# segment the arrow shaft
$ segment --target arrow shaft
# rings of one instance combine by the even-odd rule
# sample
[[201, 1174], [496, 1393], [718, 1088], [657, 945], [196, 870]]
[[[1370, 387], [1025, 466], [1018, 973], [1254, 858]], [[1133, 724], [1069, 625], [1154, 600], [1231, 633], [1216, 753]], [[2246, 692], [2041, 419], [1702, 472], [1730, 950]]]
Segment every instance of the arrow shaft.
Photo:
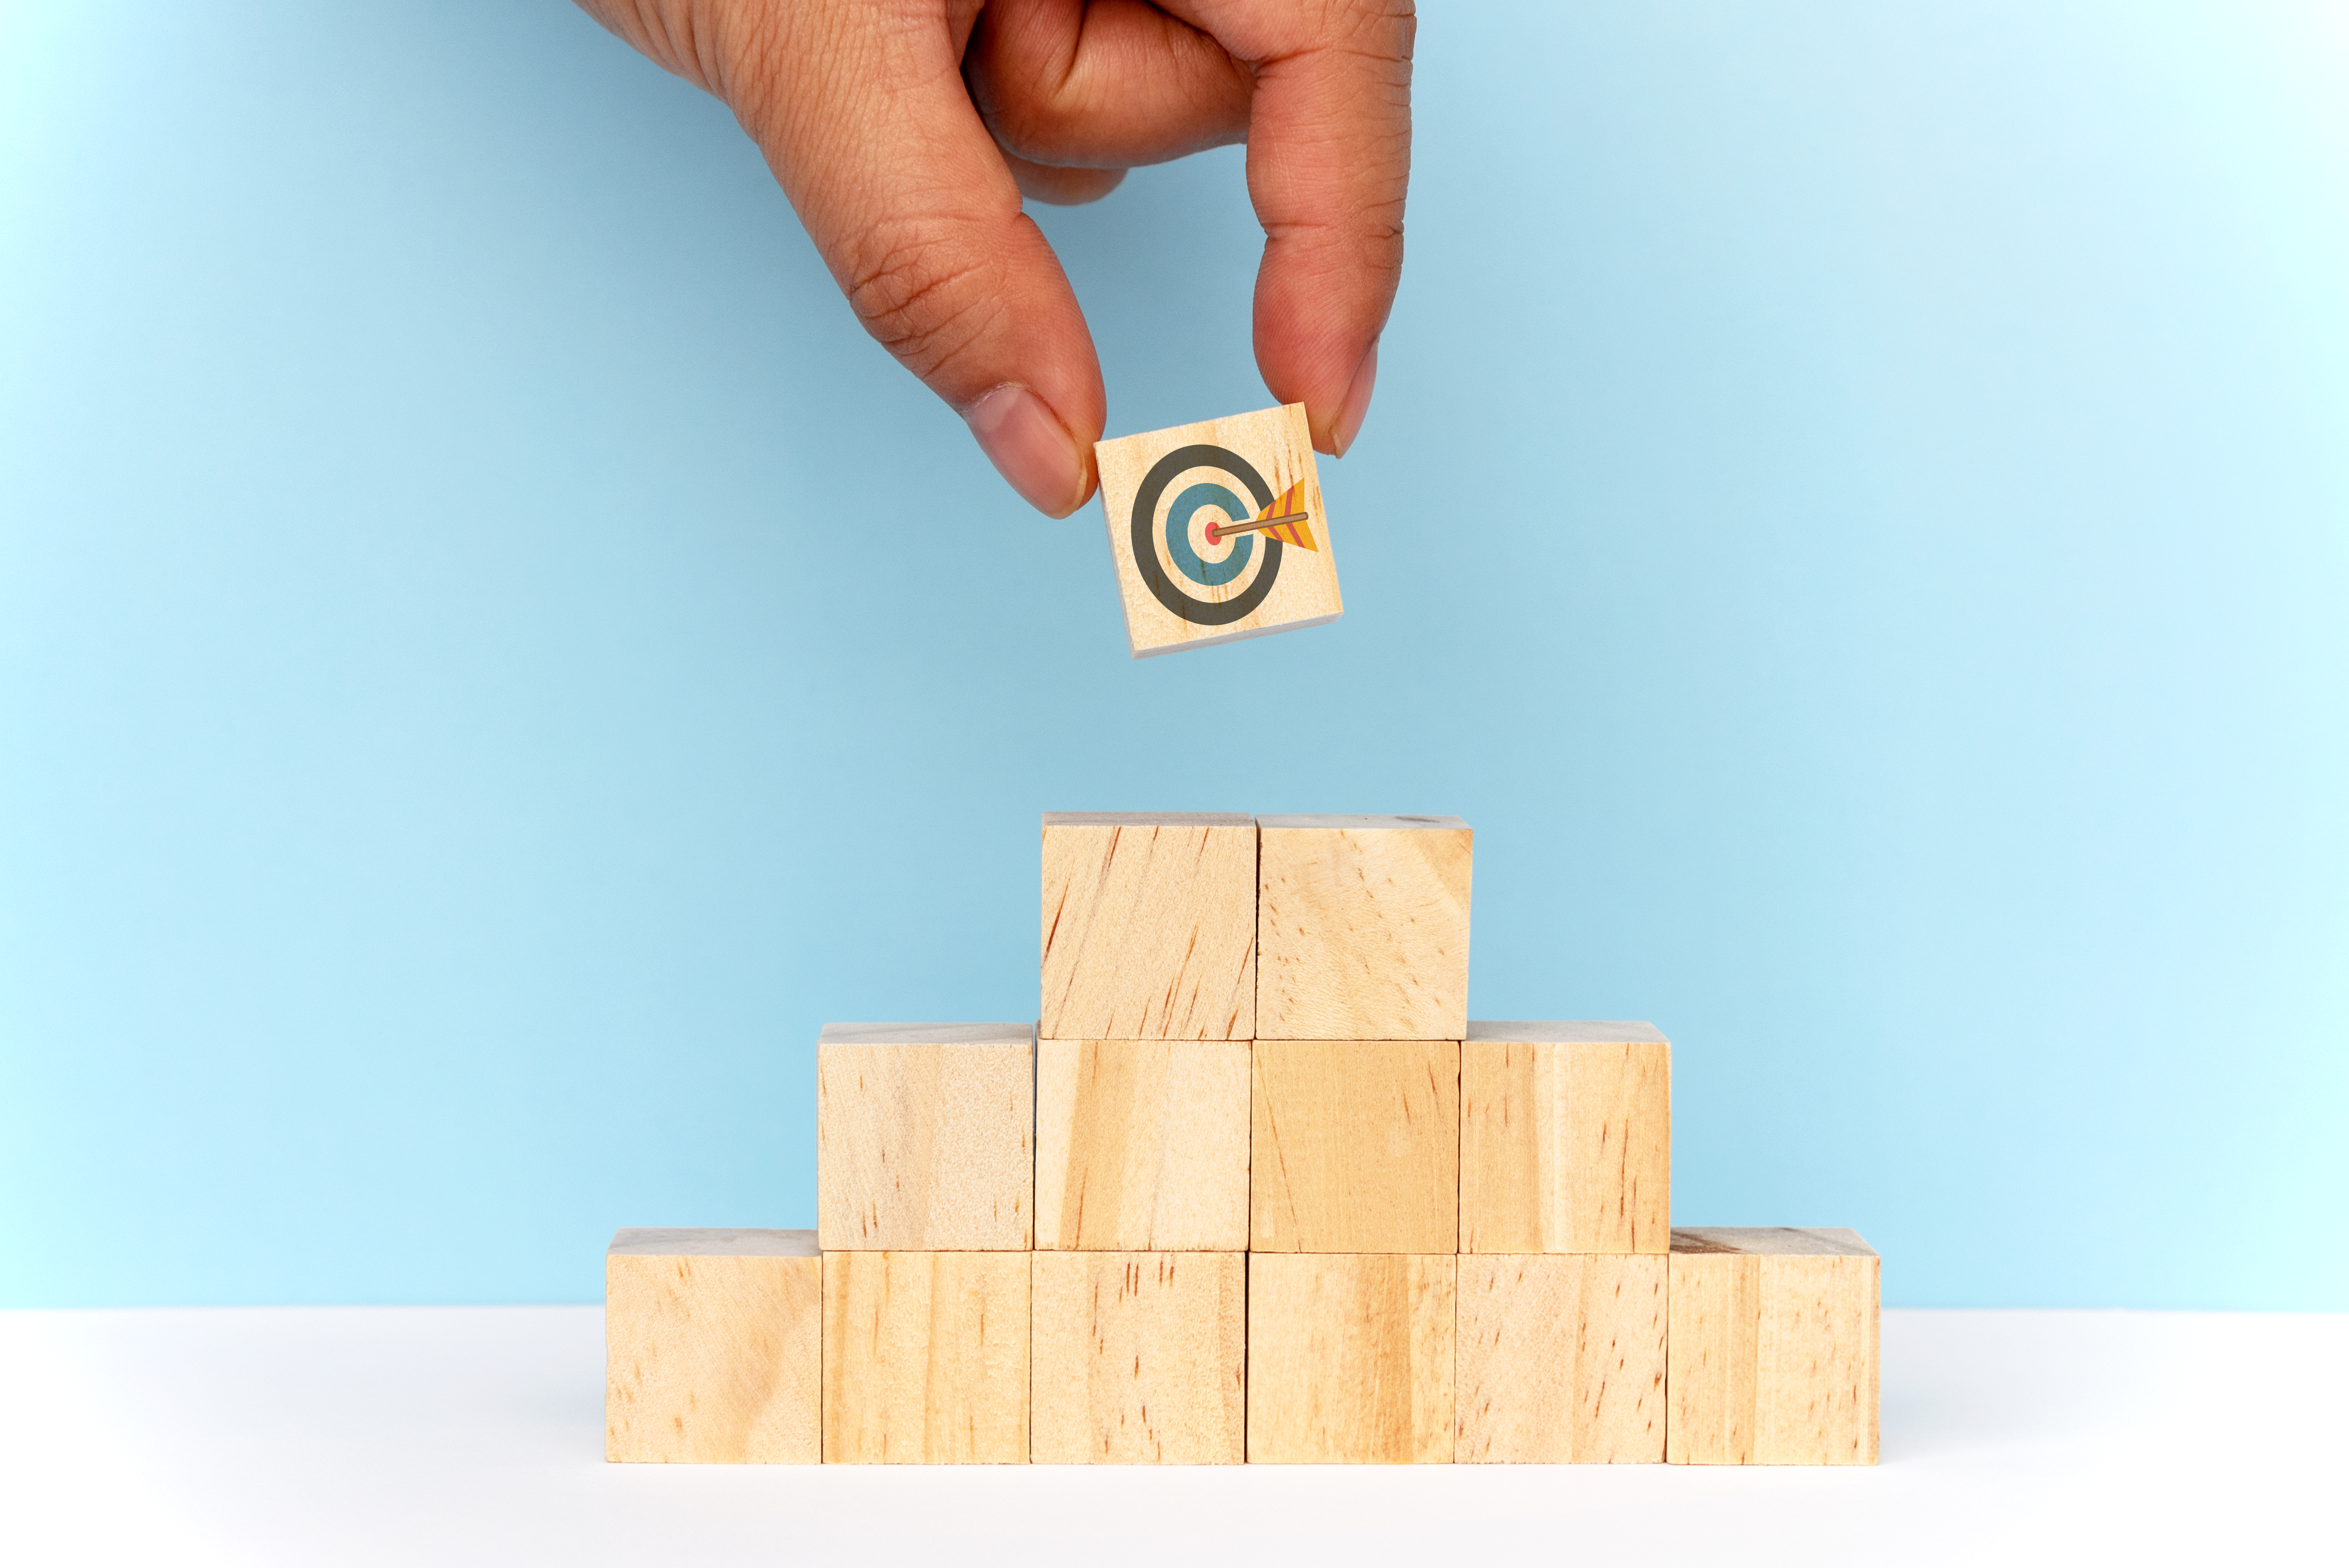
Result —
[[1283, 524], [1309, 521], [1309, 513], [1295, 513], [1238, 524], [1217, 524], [1210, 531], [1217, 538], [1245, 532], [1257, 531]]

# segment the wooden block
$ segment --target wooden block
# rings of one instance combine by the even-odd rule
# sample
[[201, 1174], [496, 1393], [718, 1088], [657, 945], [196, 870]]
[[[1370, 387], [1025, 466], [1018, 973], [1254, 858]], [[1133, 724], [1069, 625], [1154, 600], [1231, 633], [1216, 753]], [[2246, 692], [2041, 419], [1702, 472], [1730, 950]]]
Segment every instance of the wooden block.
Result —
[[1343, 610], [1304, 406], [1297, 404], [1099, 442], [1095, 447], [1102, 500], [1133, 654], [1135, 658], [1333, 622]]
[[1030, 1459], [1035, 1463], [1237, 1464], [1244, 1461], [1247, 1259], [1240, 1252], [1039, 1253], [1033, 1254], [1033, 1418]]
[[1878, 1461], [1879, 1258], [1851, 1229], [1674, 1229], [1669, 1280], [1668, 1459], [1674, 1463], [1872, 1464]]
[[1254, 1046], [1250, 1247], [1257, 1252], [1449, 1253], [1456, 1248], [1458, 1211], [1458, 1045], [1452, 1041], [1258, 1041]]
[[1042, 820], [1041, 1037], [1055, 1039], [1143, 1039], [1245, 1040], [1253, 1037], [1256, 986], [1257, 830], [1252, 817], [1231, 813], [1052, 813]]
[[1663, 1462], [1666, 1435], [1667, 1258], [1656, 1254], [1464, 1255], [1458, 1268], [1457, 1367], [1458, 1404], [1456, 1460], [1462, 1462]]
[[1465, 1031], [1473, 832], [1458, 817], [1260, 816], [1257, 1037], [1278, 1039], [1460, 1039]]
[[1040, 1041], [1038, 1046], [1037, 1248], [1112, 1252], [1242, 1251], [1248, 1245], [1251, 1048], [1249, 1043], [1153, 1041]]
[[823, 1250], [1027, 1250], [1033, 1237], [1033, 1058], [1031, 1025], [832, 1024], [824, 1026], [819, 1041], [818, 1222]]
[[1454, 1257], [1379, 1254], [1256, 1255], [1249, 1258], [1247, 1457], [1250, 1463], [1444, 1463], [1454, 1458]]
[[1030, 1254], [979, 1252], [827, 1252], [823, 1258], [823, 1459], [825, 1463], [1022, 1463], [1027, 1460], [1030, 1409]]
[[618, 1462], [816, 1463], [820, 1452], [821, 1283], [815, 1233], [810, 1231], [623, 1229], [609, 1244], [606, 1262], [606, 1458]]
[[1662, 1035], [1645, 1023], [1471, 1022], [1461, 1057], [1461, 1243], [1463, 1253], [1664, 1253], [1669, 1246], [1671, 1047]]

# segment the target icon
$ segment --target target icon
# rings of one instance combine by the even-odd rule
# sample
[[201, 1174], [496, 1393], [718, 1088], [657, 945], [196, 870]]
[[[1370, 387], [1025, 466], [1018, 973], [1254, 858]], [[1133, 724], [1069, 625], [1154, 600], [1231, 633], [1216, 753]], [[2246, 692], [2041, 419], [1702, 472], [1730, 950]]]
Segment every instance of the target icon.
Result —
[[1131, 651], [1135, 658], [1334, 622], [1343, 611], [1309, 422], [1303, 404], [1288, 405], [1096, 442], [1102, 511]]
[[[1161, 606], [1188, 624], [1211, 626], [1237, 623], [1257, 609], [1274, 588], [1287, 545], [1318, 551], [1299, 480], [1278, 494], [1248, 460], [1220, 445], [1196, 443], [1172, 450], [1152, 466], [1134, 496], [1130, 528], [1133, 559], [1144, 584]], [[1246, 580], [1245, 585], [1226, 598], [1216, 592]]]

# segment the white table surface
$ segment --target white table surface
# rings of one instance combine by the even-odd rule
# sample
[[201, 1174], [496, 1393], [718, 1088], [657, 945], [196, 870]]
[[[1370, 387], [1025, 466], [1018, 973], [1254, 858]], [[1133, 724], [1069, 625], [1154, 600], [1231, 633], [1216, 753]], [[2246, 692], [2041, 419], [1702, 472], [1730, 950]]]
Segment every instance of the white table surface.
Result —
[[2349, 1530], [2334, 1522], [2349, 1454], [2349, 1316], [2020, 1311], [1895, 1311], [1885, 1314], [1881, 1466], [1866, 1470], [1528, 1467], [1131, 1469], [904, 1469], [613, 1466], [602, 1462], [602, 1315], [595, 1307], [161, 1310], [0, 1314], [0, 1559], [14, 1563], [680, 1563], [954, 1562], [1453, 1562], [1470, 1552], [1497, 1562], [1759, 1564], [2349, 1561]]

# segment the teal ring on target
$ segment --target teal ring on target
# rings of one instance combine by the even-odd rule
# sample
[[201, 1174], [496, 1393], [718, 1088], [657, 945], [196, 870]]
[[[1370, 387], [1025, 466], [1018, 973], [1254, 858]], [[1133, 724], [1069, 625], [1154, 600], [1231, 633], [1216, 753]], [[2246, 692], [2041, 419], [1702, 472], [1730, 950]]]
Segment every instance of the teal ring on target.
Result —
[[[1253, 557], [1254, 535], [1240, 535], [1226, 557], [1217, 562], [1207, 562], [1195, 552], [1190, 538], [1190, 521], [1203, 507], [1219, 508], [1231, 521], [1247, 521], [1252, 514], [1239, 498], [1223, 485], [1203, 481], [1188, 487], [1178, 495], [1168, 511], [1164, 531], [1168, 557], [1182, 574], [1201, 586], [1217, 587], [1239, 578]], [[1211, 543], [1218, 542], [1212, 524], [1207, 533]]]

